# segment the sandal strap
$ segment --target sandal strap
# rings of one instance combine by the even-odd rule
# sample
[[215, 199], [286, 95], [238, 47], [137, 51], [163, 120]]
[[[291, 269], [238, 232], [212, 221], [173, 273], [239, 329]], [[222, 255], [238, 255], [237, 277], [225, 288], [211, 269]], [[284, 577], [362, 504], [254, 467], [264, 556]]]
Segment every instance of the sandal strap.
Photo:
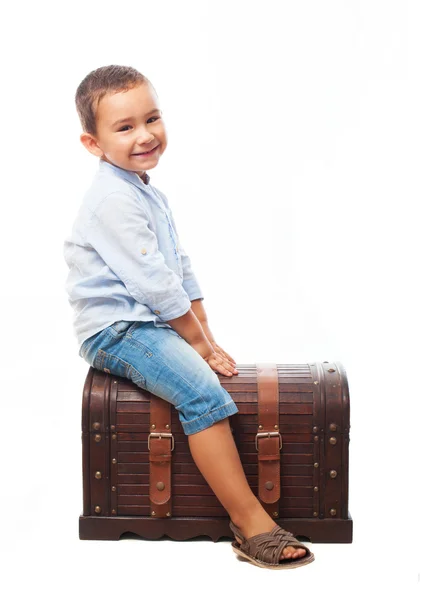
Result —
[[230, 520], [229, 525], [230, 528], [233, 533], [243, 541], [245, 540], [245, 538], [238, 527]]
[[[294, 542], [299, 543], [293, 535], [293, 533], [283, 529], [279, 525], [275, 525], [273, 529], [269, 532], [264, 533], [275, 535], [277, 534], [280, 535], [284, 534], [287, 538]], [[236, 526], [230, 519], [229, 526], [233, 533], [242, 540], [242, 544], [246, 539], [242, 533], [238, 526]], [[261, 533], [256, 535], [262, 535]], [[258, 536], [252, 536], [254, 538]], [[248, 538], [251, 539], [253, 538]]]
[[309, 549], [295, 538], [292, 533], [285, 530], [277, 525], [269, 532], [262, 533], [243, 540], [241, 547], [242, 550], [256, 559], [269, 564], [276, 565], [280, 564], [280, 559], [282, 552], [286, 546], [291, 546], [307, 550], [307, 557], [310, 553]]

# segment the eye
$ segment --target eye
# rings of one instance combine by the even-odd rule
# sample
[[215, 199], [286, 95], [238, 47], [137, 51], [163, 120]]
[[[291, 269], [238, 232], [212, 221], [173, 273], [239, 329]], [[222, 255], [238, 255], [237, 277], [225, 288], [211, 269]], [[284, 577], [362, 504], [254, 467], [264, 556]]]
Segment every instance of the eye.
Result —
[[[128, 125], [124, 126], [122, 128], [118, 130], [119, 132], [124, 131], [128, 127], [132, 127]], [[148, 121], [148, 122], [152, 120], [153, 119], [155, 121], [161, 118], [162, 117], [151, 117]]]

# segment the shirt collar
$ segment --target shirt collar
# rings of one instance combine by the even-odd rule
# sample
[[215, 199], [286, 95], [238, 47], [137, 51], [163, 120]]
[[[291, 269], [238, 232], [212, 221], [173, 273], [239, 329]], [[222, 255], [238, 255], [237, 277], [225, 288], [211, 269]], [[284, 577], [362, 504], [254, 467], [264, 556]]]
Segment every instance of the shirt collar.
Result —
[[116, 174], [120, 177], [132, 183], [141, 189], [145, 189], [146, 186], [149, 185], [150, 177], [147, 172], [145, 173], [146, 183], [139, 177], [137, 173], [127, 170], [123, 169], [104, 160], [101, 157], [99, 160], [99, 170], [104, 171], [110, 170]]

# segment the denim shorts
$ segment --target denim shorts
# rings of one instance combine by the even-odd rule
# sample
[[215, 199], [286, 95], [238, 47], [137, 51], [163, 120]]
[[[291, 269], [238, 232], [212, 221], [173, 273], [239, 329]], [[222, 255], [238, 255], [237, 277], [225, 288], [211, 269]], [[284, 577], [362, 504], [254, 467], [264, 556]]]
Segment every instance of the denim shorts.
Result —
[[237, 406], [230, 395], [221, 384], [218, 376], [196, 350], [172, 328], [156, 327], [153, 322], [131, 321], [120, 320], [114, 323], [88, 339], [82, 344], [79, 353], [91, 366], [99, 370], [129, 379], [139, 387], [171, 403], [177, 410], [185, 434], [189, 435], [202, 431], [217, 422], [238, 412]]

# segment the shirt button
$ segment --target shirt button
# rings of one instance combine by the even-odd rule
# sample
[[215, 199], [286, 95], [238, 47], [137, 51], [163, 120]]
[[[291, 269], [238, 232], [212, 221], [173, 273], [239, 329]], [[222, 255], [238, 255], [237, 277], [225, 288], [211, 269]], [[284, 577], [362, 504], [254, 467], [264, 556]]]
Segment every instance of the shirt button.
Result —
[[143, 255], [147, 253], [147, 250], [144, 248], [142, 248], [141, 252]]
[[159, 310], [155, 310], [154, 313], [159, 315], [160, 313], [160, 311]]

